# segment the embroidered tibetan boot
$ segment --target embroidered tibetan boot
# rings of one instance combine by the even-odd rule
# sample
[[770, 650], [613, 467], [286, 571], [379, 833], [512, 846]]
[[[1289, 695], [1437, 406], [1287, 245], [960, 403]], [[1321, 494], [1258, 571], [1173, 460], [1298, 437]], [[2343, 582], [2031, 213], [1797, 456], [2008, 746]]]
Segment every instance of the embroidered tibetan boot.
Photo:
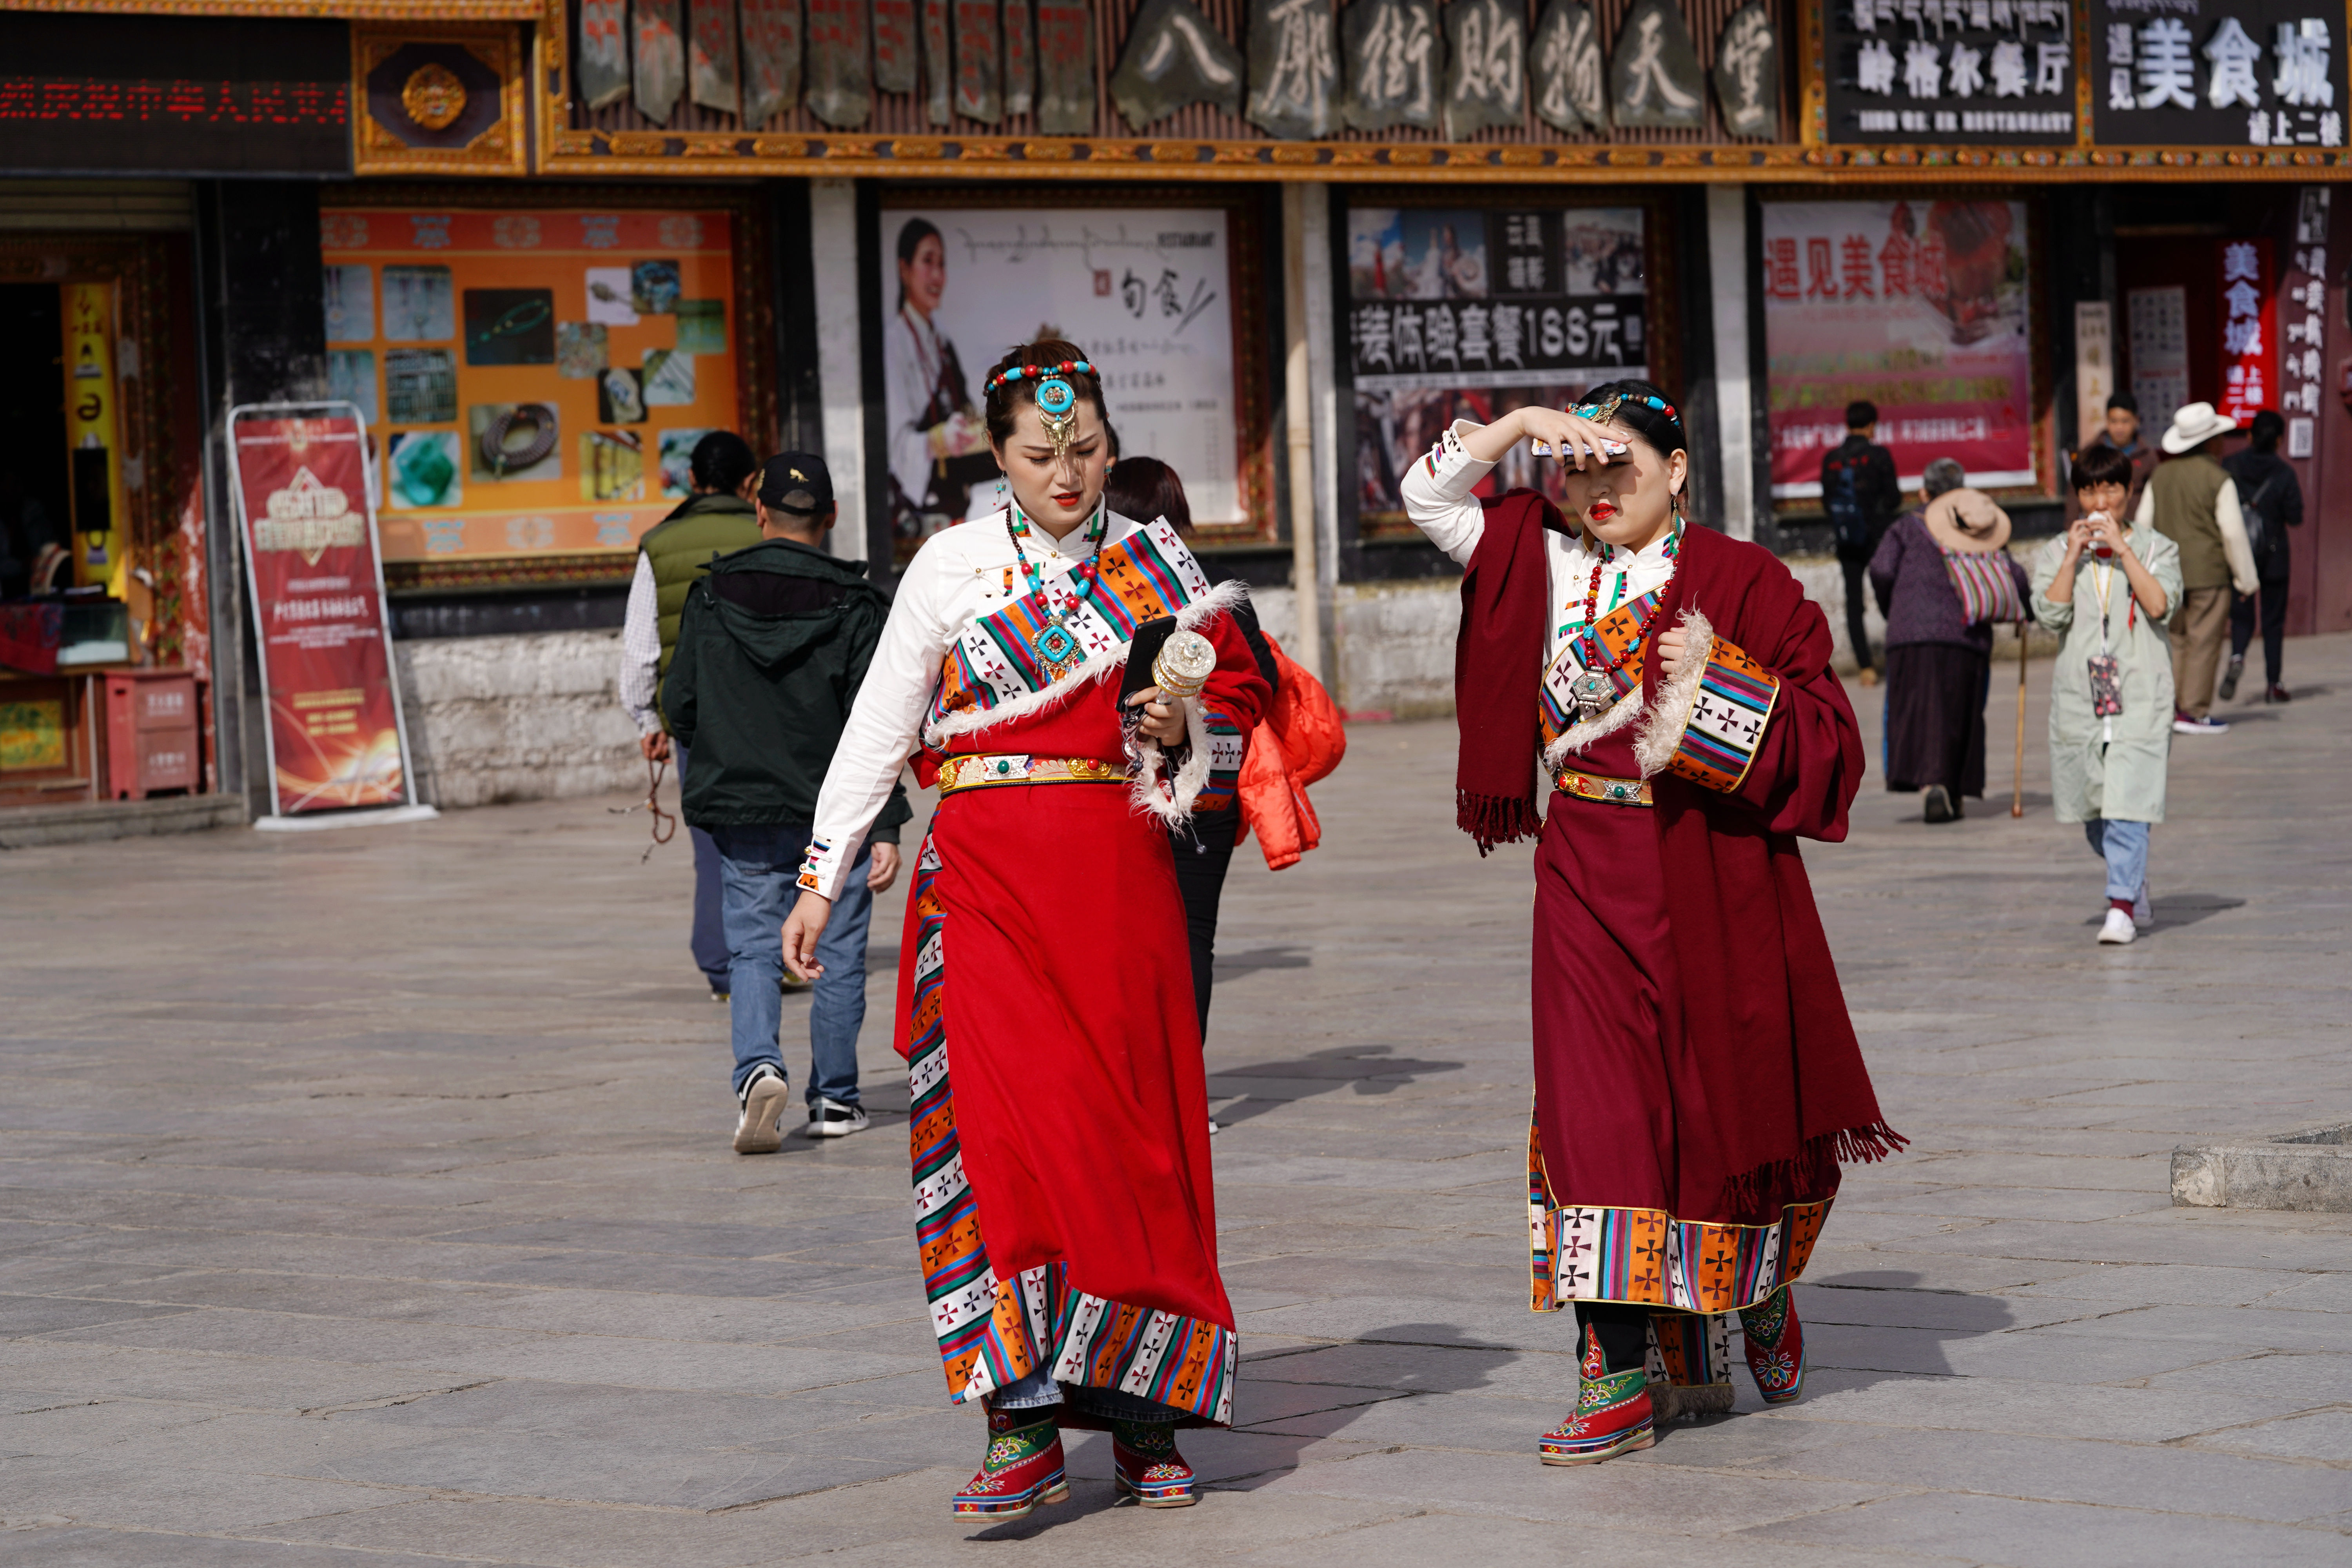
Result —
[[1768, 1405], [1791, 1403], [1800, 1396], [1805, 1371], [1801, 1327], [1789, 1287], [1783, 1285], [1758, 1307], [1740, 1311], [1746, 1357], [1760, 1394]]
[[1143, 1423], [1120, 1420], [1113, 1423], [1113, 1450], [1118, 1496], [1132, 1496], [1142, 1508], [1174, 1508], [1192, 1506], [1198, 1500], [1195, 1473], [1177, 1450], [1172, 1424]]
[[989, 1443], [981, 1470], [953, 1501], [956, 1515], [1003, 1521], [1024, 1517], [1039, 1504], [1067, 1500], [1063, 1443], [1052, 1406], [1042, 1409], [988, 1411]]
[[1567, 1420], [1542, 1438], [1539, 1447], [1541, 1461], [1547, 1465], [1570, 1466], [1596, 1463], [1627, 1452], [1648, 1448], [1654, 1441], [1654, 1408], [1644, 1368], [1639, 1365], [1615, 1373], [1607, 1373], [1597, 1335], [1588, 1330], [1588, 1342], [1580, 1371], [1577, 1409]]

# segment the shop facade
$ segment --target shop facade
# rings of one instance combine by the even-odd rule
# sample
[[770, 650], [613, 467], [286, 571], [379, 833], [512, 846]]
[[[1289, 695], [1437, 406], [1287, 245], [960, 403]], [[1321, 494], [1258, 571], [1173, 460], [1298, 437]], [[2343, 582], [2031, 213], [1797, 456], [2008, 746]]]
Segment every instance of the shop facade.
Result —
[[[268, 773], [220, 423], [234, 403], [331, 397], [356, 405], [370, 435], [389, 616], [425, 794], [446, 804], [615, 787], [643, 774], [612, 693], [613, 645], [636, 538], [683, 495], [685, 452], [709, 428], [826, 453], [845, 501], [835, 549], [884, 574], [994, 493], [974, 426], [981, 380], [1004, 347], [1055, 328], [1103, 363], [1123, 450], [1163, 457], [1183, 476], [1212, 570], [1249, 580], [1285, 644], [1360, 713], [1434, 713], [1449, 700], [1454, 571], [1403, 521], [1396, 479], [1444, 425], [1635, 374], [1668, 388], [1699, 443], [1694, 514], [1788, 555], [1843, 630], [1816, 476], [1851, 397], [1876, 401], [1907, 484], [1930, 458], [1953, 455], [2035, 535], [2062, 524], [2063, 460], [2119, 386], [2136, 392], [2152, 431], [2180, 401], [2280, 410], [2310, 504], [2295, 550], [2291, 631], [2352, 627], [2352, 356], [2338, 209], [2352, 16], [2303, 0], [2201, 0], [2154, 9], [2110, 0], [1865, 0], [1816, 8], [1771, 0], [1207, 0], [1092, 5], [1048, 0], [520, 0], [239, 5], [236, 20], [63, 1], [0, 16], [11, 48], [0, 171], [24, 194], [0, 249], [10, 287], [53, 290], [58, 375], [106, 351], [112, 426], [21, 410], [9, 438], [61, 452], [41, 470], [80, 599], [121, 607], [124, 672], [185, 672], [200, 690], [196, 795], [252, 797]], [[94, 676], [51, 675], [56, 739], [0, 744], [83, 784], [105, 772]], [[96, 29], [161, 30], [156, 58], [107, 59]], [[101, 227], [110, 196], [171, 207], [148, 231]], [[210, 100], [189, 65], [245, 39]], [[41, 781], [1, 763], [0, 810]], [[11, 332], [47, 344], [51, 317], [18, 310]]]

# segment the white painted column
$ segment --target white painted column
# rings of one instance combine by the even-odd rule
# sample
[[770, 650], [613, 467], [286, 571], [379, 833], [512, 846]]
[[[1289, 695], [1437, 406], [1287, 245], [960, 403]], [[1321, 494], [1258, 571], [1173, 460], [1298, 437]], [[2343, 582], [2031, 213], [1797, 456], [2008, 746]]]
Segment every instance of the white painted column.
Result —
[[1319, 582], [1319, 531], [1315, 512], [1318, 487], [1314, 450], [1309, 332], [1306, 298], [1305, 212], [1310, 194], [1321, 188], [1300, 182], [1283, 184], [1282, 258], [1285, 283], [1286, 339], [1284, 405], [1297, 623], [1289, 653], [1307, 673], [1319, 680], [1325, 676], [1319, 619], [1316, 613], [1316, 586]]
[[[1329, 185], [1316, 182], [1300, 187], [1300, 234], [1310, 417], [1315, 477], [1313, 504], [1317, 542], [1317, 583], [1299, 585], [1303, 605], [1310, 593], [1326, 649], [1326, 681], [1337, 693], [1337, 628], [1332, 617], [1336, 585], [1339, 579], [1338, 489], [1341, 460], [1340, 421], [1333, 360], [1336, 350]], [[1352, 433], [1346, 447], [1348, 461], [1353, 462]]]
[[855, 185], [850, 180], [814, 180], [810, 188], [812, 249], [824, 455], [835, 488], [839, 519], [828, 542], [835, 557], [862, 560], [867, 553], [867, 515], [865, 495], [866, 457], [860, 274]]
[[1740, 184], [1714, 184], [1707, 187], [1707, 237], [1713, 321], [1724, 527], [1734, 538], [1749, 539], [1754, 536], [1757, 505], [1751, 432], [1752, 406], [1748, 352], [1749, 333], [1746, 191]]

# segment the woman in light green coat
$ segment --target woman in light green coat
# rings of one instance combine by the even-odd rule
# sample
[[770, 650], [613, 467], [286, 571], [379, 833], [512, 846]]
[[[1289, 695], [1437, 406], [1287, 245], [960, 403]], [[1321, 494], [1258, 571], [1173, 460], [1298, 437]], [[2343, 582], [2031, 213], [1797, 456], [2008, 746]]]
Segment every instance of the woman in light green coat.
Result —
[[2147, 869], [2151, 825], [2163, 821], [2175, 689], [2163, 617], [2180, 598], [2181, 578], [2175, 543], [2148, 528], [2128, 526], [2122, 521], [2131, 476], [2129, 459], [2114, 447], [2091, 446], [2074, 457], [2072, 476], [2082, 514], [2063, 538], [2051, 541], [2035, 561], [2032, 609], [2037, 621], [2063, 638], [2054, 677], [2049, 729], [2053, 793], [2059, 821], [2084, 823], [2091, 848], [2105, 860], [2108, 909], [2097, 940], [2127, 944], [2149, 918]]

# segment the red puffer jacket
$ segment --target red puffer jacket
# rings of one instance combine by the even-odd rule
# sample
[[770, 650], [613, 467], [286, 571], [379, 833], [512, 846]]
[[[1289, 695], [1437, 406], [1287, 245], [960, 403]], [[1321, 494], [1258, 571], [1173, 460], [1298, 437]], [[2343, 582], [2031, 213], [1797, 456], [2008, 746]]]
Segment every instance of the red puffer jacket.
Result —
[[1347, 743], [1340, 711], [1322, 684], [1284, 654], [1273, 637], [1267, 637], [1280, 677], [1275, 701], [1255, 731], [1238, 780], [1238, 800], [1244, 831], [1255, 833], [1271, 870], [1290, 867], [1319, 844], [1319, 823], [1306, 793], [1306, 786], [1331, 773], [1344, 757]]

